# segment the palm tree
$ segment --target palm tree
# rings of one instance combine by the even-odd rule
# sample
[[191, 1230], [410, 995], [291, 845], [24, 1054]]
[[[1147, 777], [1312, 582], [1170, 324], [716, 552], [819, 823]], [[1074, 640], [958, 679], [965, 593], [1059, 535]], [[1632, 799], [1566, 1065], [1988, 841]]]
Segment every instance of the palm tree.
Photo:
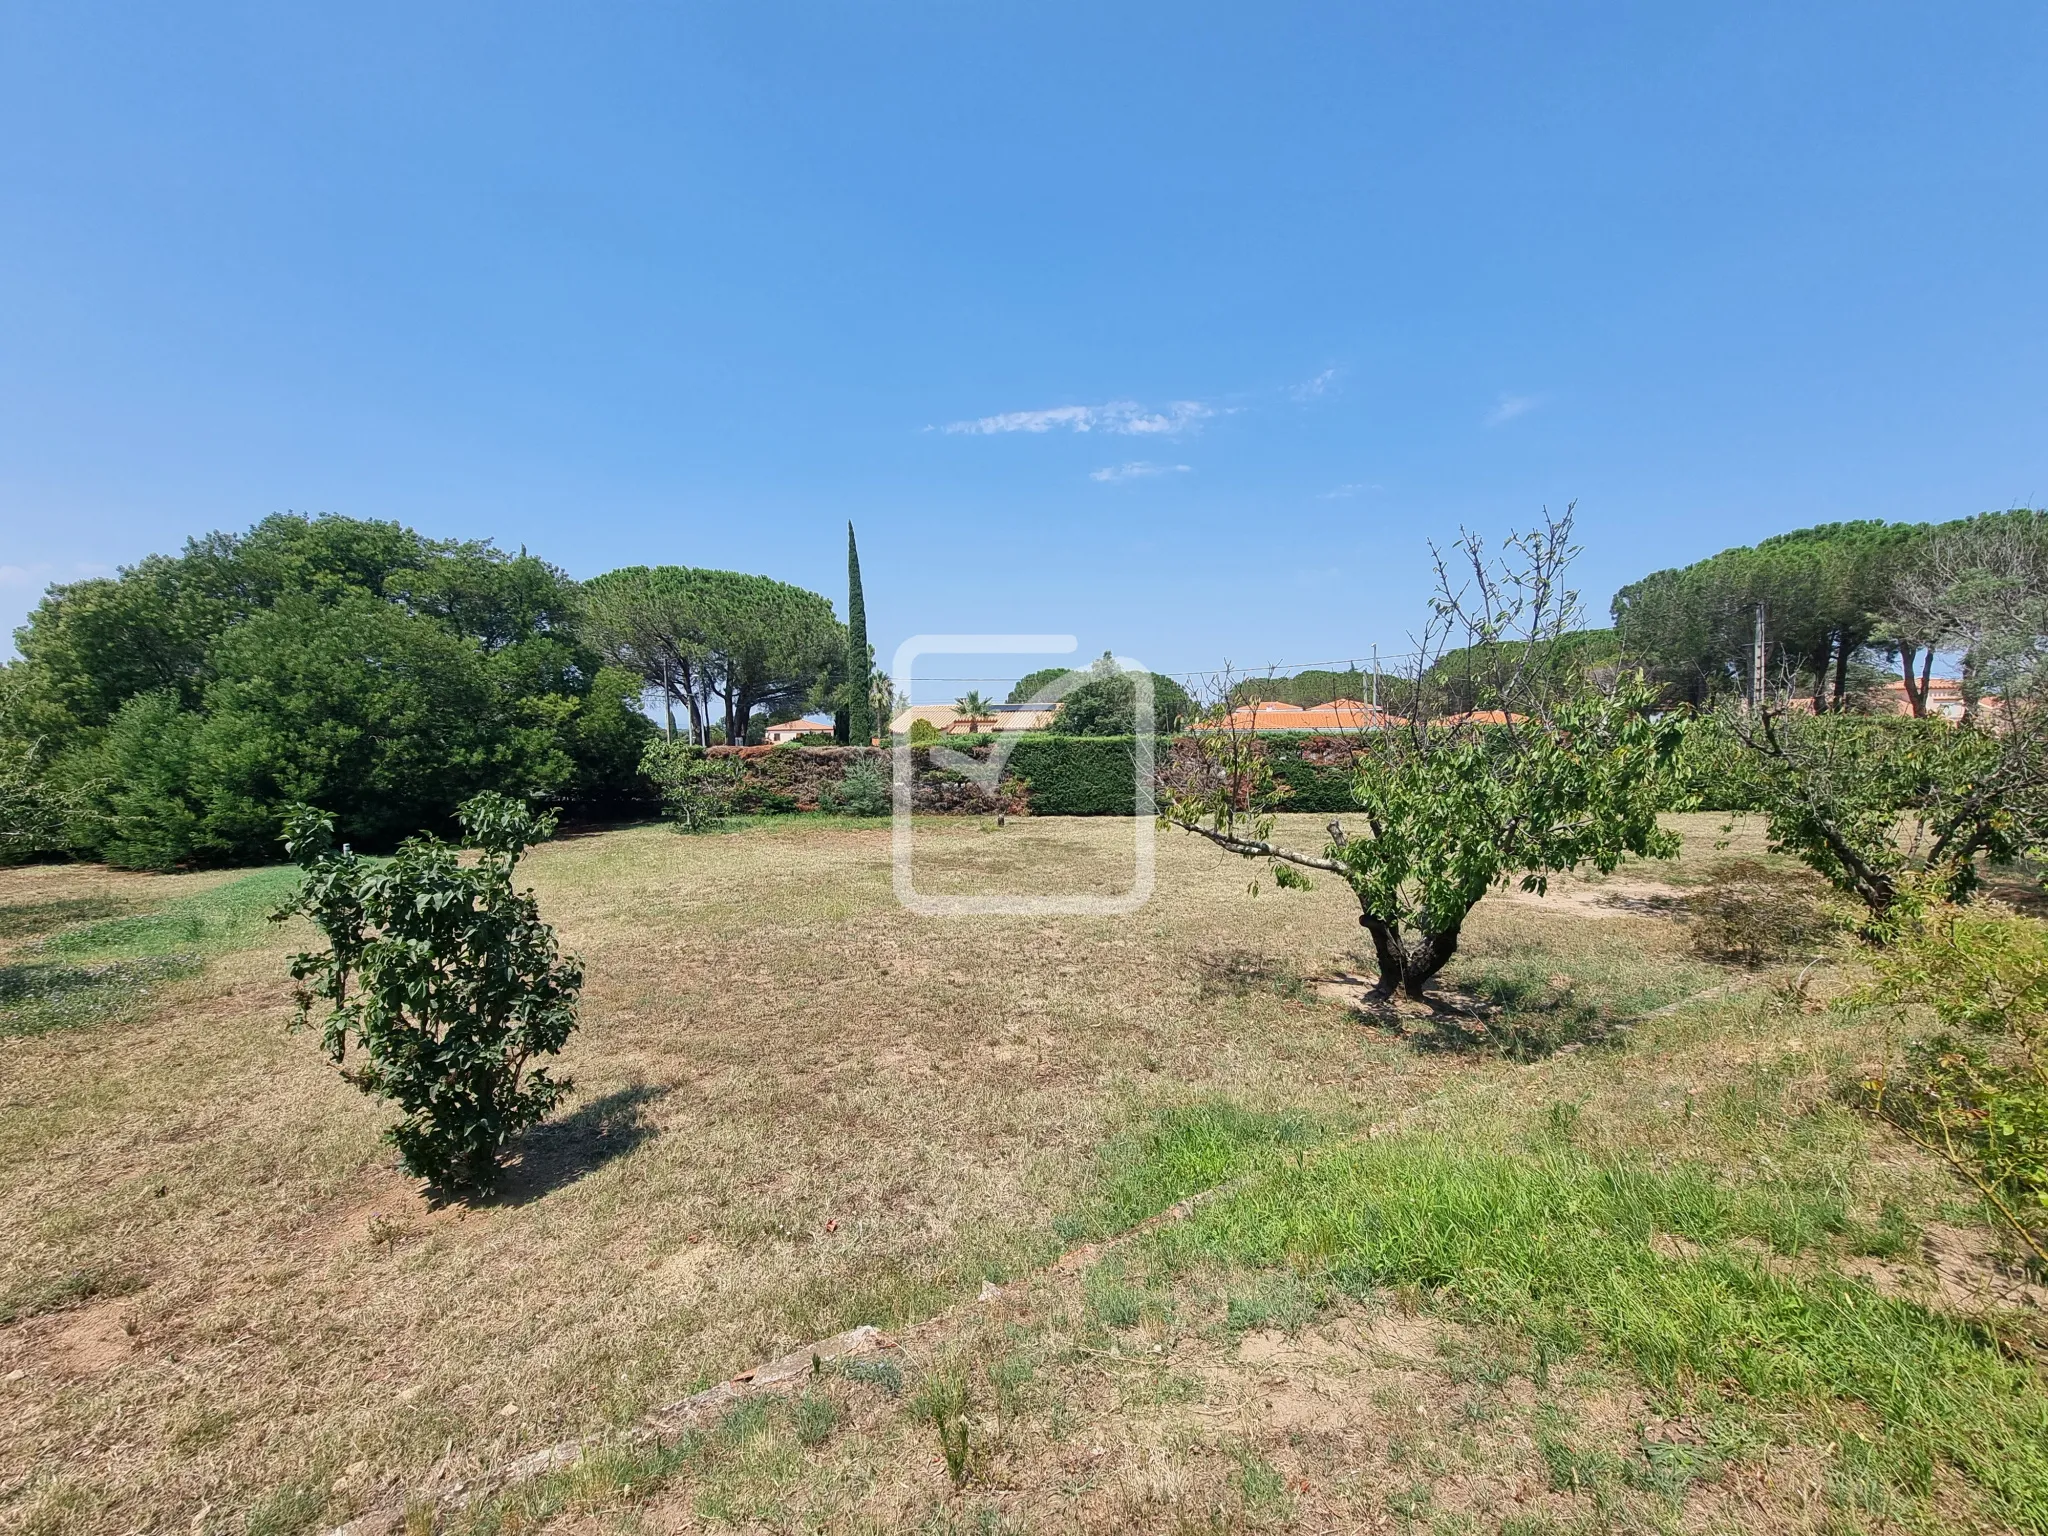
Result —
[[956, 707], [967, 724], [968, 729], [971, 733], [981, 720], [988, 719], [993, 724], [991, 703], [977, 691], [972, 690], [956, 700]]

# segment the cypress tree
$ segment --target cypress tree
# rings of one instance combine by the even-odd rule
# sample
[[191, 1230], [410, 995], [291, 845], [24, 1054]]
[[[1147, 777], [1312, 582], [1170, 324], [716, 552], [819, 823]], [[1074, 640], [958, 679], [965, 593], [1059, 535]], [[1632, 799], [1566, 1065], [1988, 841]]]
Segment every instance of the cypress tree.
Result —
[[876, 733], [870, 691], [872, 675], [872, 654], [868, 642], [864, 600], [858, 555], [853, 526], [849, 520], [848, 542], [849, 597], [848, 601], [847, 738], [854, 745], [867, 746]]

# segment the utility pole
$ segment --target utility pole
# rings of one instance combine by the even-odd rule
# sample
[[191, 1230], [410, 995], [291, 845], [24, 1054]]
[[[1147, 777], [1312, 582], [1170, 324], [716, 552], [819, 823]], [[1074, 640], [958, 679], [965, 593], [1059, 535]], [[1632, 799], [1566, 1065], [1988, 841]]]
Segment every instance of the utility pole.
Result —
[[1764, 673], [1766, 662], [1766, 606], [1760, 601], [1756, 604], [1751, 673], [1750, 697], [1746, 712], [1753, 712], [1762, 708], [1764, 697]]
[[1380, 670], [1376, 643], [1372, 651], [1372, 674], [1370, 686], [1371, 720], [1373, 724], [1378, 725], [1377, 683]]

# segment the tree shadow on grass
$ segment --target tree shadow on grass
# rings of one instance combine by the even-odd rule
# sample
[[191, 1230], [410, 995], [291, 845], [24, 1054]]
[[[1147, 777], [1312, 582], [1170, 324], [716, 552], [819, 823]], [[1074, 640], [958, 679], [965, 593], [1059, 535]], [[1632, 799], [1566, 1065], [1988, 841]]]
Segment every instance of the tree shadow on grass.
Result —
[[492, 1203], [515, 1206], [538, 1199], [639, 1148], [660, 1129], [647, 1118], [646, 1107], [668, 1096], [672, 1087], [633, 1084], [586, 1102], [562, 1118], [533, 1127], [518, 1140], [514, 1157], [506, 1164]]
[[[1499, 1056], [1525, 1063], [1565, 1050], [1609, 1043], [1620, 1027], [1603, 1009], [1569, 985], [1561, 986], [1515, 975], [1481, 974], [1464, 978], [1459, 984], [1434, 983], [1425, 1001], [1381, 997], [1371, 991], [1347, 1000], [1356, 1014], [1397, 1036], [1412, 1049], [1425, 1054]], [[1365, 978], [1344, 973], [1324, 985], [1365, 986]]]
[[87, 964], [29, 961], [0, 965], [0, 1037], [35, 1035], [63, 1028], [85, 1027], [121, 1017], [150, 999], [155, 984], [189, 973], [197, 963], [189, 956], [169, 955]]
[[94, 896], [22, 903], [0, 906], [0, 940], [34, 937], [76, 924], [122, 915], [132, 910], [134, 903], [115, 897]]

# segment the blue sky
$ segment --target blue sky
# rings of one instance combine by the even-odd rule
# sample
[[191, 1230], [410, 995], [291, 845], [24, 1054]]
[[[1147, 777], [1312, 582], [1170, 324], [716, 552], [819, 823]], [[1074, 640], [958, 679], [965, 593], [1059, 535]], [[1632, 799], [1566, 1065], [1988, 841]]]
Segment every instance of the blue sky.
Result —
[[1420, 615], [1429, 537], [1503, 530], [1577, 498], [1591, 604], [1638, 574], [1790, 527], [1843, 517], [1942, 518], [2048, 498], [2048, 9], [2037, 4], [1248, 6], [1062, 4], [101, 6], [0, 0], [0, 622], [12, 628], [47, 583], [283, 510], [344, 512], [533, 548], [581, 577], [624, 563], [673, 562], [761, 571], [844, 598], [843, 522], [859, 524], [874, 641], [885, 656], [914, 631], [1067, 631], [1165, 670], [1334, 660], [1401, 648]]

